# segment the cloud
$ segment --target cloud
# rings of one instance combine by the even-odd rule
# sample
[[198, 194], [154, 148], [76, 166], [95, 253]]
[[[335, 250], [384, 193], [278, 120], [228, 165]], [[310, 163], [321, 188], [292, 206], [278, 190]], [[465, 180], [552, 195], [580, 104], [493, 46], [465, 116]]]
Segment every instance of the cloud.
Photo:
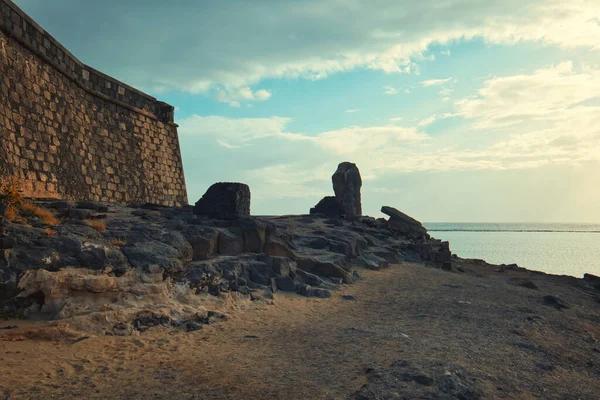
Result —
[[434, 79], [422, 81], [421, 80], [420, 85], [424, 87], [439, 86], [449, 82], [453, 79], [451, 78], [448, 78], [444, 79]]
[[[106, 0], [99, 2], [86, 2], [85, 8], [76, 0], [16, 0], [19, 4], [56, 37], [64, 39], [66, 46], [88, 63], [137, 87], [211, 94], [216, 88], [230, 89], [250, 87], [266, 79], [322, 79], [332, 74], [359, 69], [371, 69], [391, 73], [417, 73], [419, 65], [414, 62], [425, 58], [431, 44], [446, 45], [455, 41], [482, 37], [487, 43], [510, 44], [525, 41], [565, 48], [600, 49], [600, 25], [594, 22], [598, 15], [597, 0], [507, 0], [495, 2], [462, 0], [405, 2], [381, 0], [375, 8], [368, 0], [306, 0], [301, 2], [266, 0], [249, 1], [233, 0], [229, 8], [207, 2], [146, 0], [141, 8], [137, 2]], [[85, 37], [72, 37], [73, 30], [86, 32]], [[114, 15], [115, 18], [99, 20], [97, 15]]]
[[263, 89], [255, 91], [248, 87], [239, 87], [237, 88], [228, 89], [222, 88], [217, 88], [213, 97], [219, 102], [228, 103], [230, 106], [238, 108], [241, 106], [241, 102], [258, 101], [263, 101], [268, 100], [271, 96], [271, 92]]
[[519, 160], [521, 166], [534, 166], [538, 163], [555, 163], [579, 165], [583, 162], [600, 159], [600, 79], [600, 68], [576, 68], [570, 60], [528, 74], [491, 78], [485, 81], [477, 96], [462, 99], [456, 102], [457, 114], [471, 122], [473, 131], [508, 134], [508, 138], [503, 139], [495, 143], [487, 149], [487, 156], [506, 161]]
[[440, 54], [444, 55], [449, 57], [451, 55], [451, 51], [449, 50], [445, 51], [441, 51]]
[[360, 111], [360, 109], [349, 109], [344, 112], [348, 113], [355, 113]]
[[437, 115], [433, 115], [429, 117], [424, 119], [419, 122], [418, 121], [417, 127], [425, 127], [431, 125], [437, 119]]
[[384, 92], [383, 94], [388, 95], [395, 95], [399, 93], [400, 89], [395, 88], [390, 86], [384, 86], [385, 91]]
[[403, 117], [395, 117], [388, 119], [392, 122], [398, 122], [403, 120]]
[[447, 96], [451, 94], [454, 90], [449, 88], [443, 88], [439, 93], [440, 95]]

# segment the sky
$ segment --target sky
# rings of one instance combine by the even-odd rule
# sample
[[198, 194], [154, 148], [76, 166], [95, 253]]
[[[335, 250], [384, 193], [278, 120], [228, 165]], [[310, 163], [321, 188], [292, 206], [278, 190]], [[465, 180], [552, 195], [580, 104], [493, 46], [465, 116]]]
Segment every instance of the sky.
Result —
[[331, 176], [341, 161], [355, 162], [362, 173], [363, 214], [379, 217], [381, 205], [393, 206], [424, 222], [600, 222], [600, 2], [596, 0], [426, 0], [414, 1], [392, 0], [225, 0], [220, 2], [139, 0], [15, 0], [17, 4], [83, 62], [175, 106], [189, 199], [194, 204], [214, 181], [238, 181], [250, 185], [253, 215], [304, 214], [324, 196], [332, 194]]

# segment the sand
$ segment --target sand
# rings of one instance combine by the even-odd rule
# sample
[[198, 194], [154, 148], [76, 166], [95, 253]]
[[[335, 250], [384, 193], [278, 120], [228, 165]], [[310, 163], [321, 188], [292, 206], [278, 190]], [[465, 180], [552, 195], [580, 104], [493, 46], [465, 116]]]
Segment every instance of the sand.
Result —
[[[96, 335], [76, 329], [65, 321], [54, 325], [22, 321], [3, 321], [0, 326], [19, 325], [18, 329], [0, 330], [0, 399], [108, 398], [115, 399], [353, 399], [357, 389], [367, 382], [367, 372], [372, 368], [387, 367], [395, 360], [406, 360], [417, 365], [430, 361], [448, 362], [465, 369], [484, 398], [573, 398], [592, 399], [600, 396], [600, 307], [595, 294], [572, 284], [570, 279], [520, 272], [509, 275], [466, 263], [464, 273], [450, 273], [418, 264], [394, 265], [382, 271], [360, 271], [364, 279], [335, 293], [333, 299], [307, 299], [294, 294], [276, 293], [274, 302], [240, 300], [237, 304], [224, 303], [223, 310], [230, 317], [227, 321], [205, 326], [201, 331], [187, 332], [180, 328], [157, 327], [133, 336], [121, 337]], [[558, 296], [570, 306], [560, 310], [542, 304], [544, 295]], [[512, 275], [530, 278], [540, 289], [530, 289], [514, 284]], [[354, 296], [356, 300], [343, 299], [343, 295]]]

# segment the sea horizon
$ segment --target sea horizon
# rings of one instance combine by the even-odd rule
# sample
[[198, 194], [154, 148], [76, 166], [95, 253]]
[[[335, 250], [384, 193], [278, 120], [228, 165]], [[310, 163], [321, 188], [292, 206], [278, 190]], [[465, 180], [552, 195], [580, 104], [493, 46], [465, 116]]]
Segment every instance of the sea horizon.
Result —
[[600, 249], [597, 245], [598, 233], [600, 233], [600, 224], [596, 223], [471, 223], [427, 222], [423, 224], [435, 238], [449, 241], [451, 251], [462, 258], [482, 259], [492, 264], [510, 264], [515, 263], [521, 267], [556, 275], [568, 275], [580, 278], [586, 273], [600, 275]]

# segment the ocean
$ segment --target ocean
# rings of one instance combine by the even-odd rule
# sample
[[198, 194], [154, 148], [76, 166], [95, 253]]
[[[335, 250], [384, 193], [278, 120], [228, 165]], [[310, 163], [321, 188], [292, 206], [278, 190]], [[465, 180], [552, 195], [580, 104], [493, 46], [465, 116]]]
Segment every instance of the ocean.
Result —
[[494, 264], [508, 264], [515, 263], [524, 268], [559, 275], [569, 275], [581, 278], [585, 272], [600, 275], [600, 224], [595, 224], [489, 223], [424, 223], [430, 234], [435, 238], [449, 241], [452, 252], [463, 258], [473, 258], [482, 259]]

